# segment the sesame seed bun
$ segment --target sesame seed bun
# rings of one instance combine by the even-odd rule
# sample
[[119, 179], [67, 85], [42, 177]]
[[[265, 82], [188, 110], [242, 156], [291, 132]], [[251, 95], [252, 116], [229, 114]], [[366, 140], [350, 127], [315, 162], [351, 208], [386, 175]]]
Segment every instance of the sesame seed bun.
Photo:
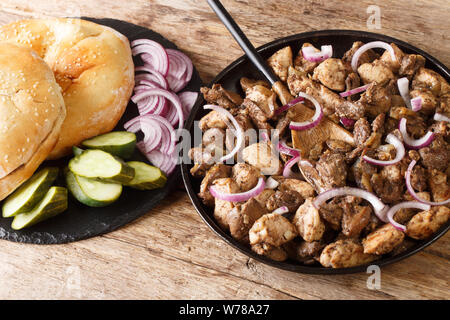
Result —
[[0, 41], [13, 43], [31, 48], [38, 53], [54, 72], [57, 83], [61, 86], [67, 112], [67, 116], [62, 128], [58, 142], [48, 159], [56, 159], [71, 153], [71, 147], [80, 144], [83, 140], [111, 131], [116, 125], [122, 116], [130, 98], [134, 85], [134, 67], [129, 43], [127, 38], [113, 29], [80, 19], [37, 19], [19, 21], [0, 28]]
[[29, 49], [6, 43], [0, 43], [0, 177], [0, 200], [2, 200], [29, 178], [50, 153], [56, 144], [60, 133], [61, 127], [66, 115], [64, 102], [59, 86], [56, 82], [53, 72], [48, 66], [36, 53]]

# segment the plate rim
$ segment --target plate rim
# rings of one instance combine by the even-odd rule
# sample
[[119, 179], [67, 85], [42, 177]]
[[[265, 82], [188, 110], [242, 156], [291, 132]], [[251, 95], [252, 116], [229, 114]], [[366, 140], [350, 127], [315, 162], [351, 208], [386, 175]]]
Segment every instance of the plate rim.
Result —
[[[409, 257], [417, 253], [433, 243], [443, 236], [450, 228], [450, 221], [439, 229], [430, 239], [421, 241], [415, 245], [411, 249], [397, 255], [362, 265], [348, 268], [327, 268], [320, 266], [313, 267], [300, 264], [296, 264], [285, 262], [279, 262], [257, 254], [250, 249], [233, 238], [226, 232], [222, 230], [210, 215], [206, 211], [191, 183], [192, 176], [189, 174], [188, 164], [181, 163], [181, 173], [186, 190], [191, 201], [195, 209], [202, 219], [216, 235], [232, 247], [249, 257], [267, 265], [280, 269], [298, 273], [311, 274], [349, 274], [366, 272], [368, 266], [375, 265], [381, 267], [392, 264]], [[276, 47], [281, 48], [283, 44], [295, 41], [310, 37], [320, 37], [338, 35], [353, 36], [363, 38], [371, 38], [371, 41], [379, 41], [392, 42], [407, 48], [417, 54], [424, 56], [433, 66], [438, 68], [446, 79], [450, 82], [450, 70], [442, 63], [433, 56], [422, 50], [402, 40], [382, 34], [371, 32], [355, 30], [335, 29], [328, 29], [324, 30], [310, 31], [295, 34], [273, 40], [256, 48], [259, 53], [269, 50]], [[232, 62], [221, 71], [208, 85], [209, 88], [215, 83], [219, 83], [222, 78], [235, 68], [249, 59], [244, 54]], [[185, 123], [184, 128], [191, 131], [196, 115], [206, 101], [200, 96]]]

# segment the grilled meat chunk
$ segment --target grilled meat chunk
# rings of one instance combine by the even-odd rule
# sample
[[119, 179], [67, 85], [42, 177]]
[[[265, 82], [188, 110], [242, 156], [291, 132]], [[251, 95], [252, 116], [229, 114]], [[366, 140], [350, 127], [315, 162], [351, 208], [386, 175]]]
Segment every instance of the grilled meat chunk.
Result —
[[257, 220], [267, 212], [253, 197], [243, 204], [238, 204], [228, 213], [227, 218], [227, 222], [229, 226], [230, 234], [237, 240], [245, 243], [249, 241], [249, 231], [255, 222]]
[[325, 231], [325, 225], [321, 219], [320, 215], [318, 210], [313, 206], [312, 199], [310, 198], [305, 200], [304, 204], [299, 207], [294, 217], [293, 222], [297, 229], [298, 233], [305, 241], [309, 242], [316, 241], [321, 239]]
[[446, 142], [442, 135], [437, 134], [431, 144], [426, 147], [420, 149], [419, 152], [423, 163], [426, 168], [431, 169], [435, 169], [439, 171], [445, 171], [448, 169], [450, 162], [450, 144]]
[[262, 177], [259, 169], [248, 164], [244, 163], [238, 163], [233, 166], [231, 178], [237, 183], [241, 191], [247, 191], [253, 188], [257, 185], [259, 177]]
[[[302, 53], [302, 49], [300, 49], [297, 56], [294, 61], [295, 69], [303, 73], [309, 73], [313, 72], [316, 67], [317, 67], [319, 63], [317, 62], [313, 62], [309, 61], [304, 58]], [[301, 48], [308, 47], [312, 47], [314, 48], [316, 52], [320, 52], [320, 50], [314, 47], [312, 44], [308, 43], [304, 43]]]
[[271, 144], [264, 142], [259, 142], [251, 145], [245, 148], [242, 152], [242, 156], [245, 162], [261, 170], [261, 173], [265, 175], [279, 175], [282, 171], [282, 164], [277, 155], [273, 152]]
[[[228, 219], [227, 217], [229, 212], [235, 207], [235, 203], [215, 198], [214, 216], [220, 227], [225, 230], [229, 230]], [[233, 179], [229, 178], [220, 178], [215, 180], [214, 180], [213, 184], [219, 191], [229, 193], [239, 193], [240, 191], [239, 186], [235, 183]]]
[[325, 86], [332, 90], [339, 91], [344, 91], [346, 86], [345, 85], [345, 81], [348, 73], [348, 69], [345, 66], [341, 59], [333, 58], [328, 58], [322, 62], [314, 69], [313, 80], [316, 80], [320, 82]]
[[382, 86], [386, 84], [391, 80], [395, 79], [395, 75], [393, 74], [392, 70], [379, 60], [375, 60], [374, 62], [361, 64], [358, 68], [358, 73], [363, 83], [368, 84], [374, 82]]
[[417, 213], [408, 223], [406, 226], [406, 234], [410, 237], [414, 239], [420, 240], [425, 239], [429, 237], [434, 233], [450, 219], [450, 209], [444, 206], [433, 206], [430, 210]]
[[256, 221], [250, 229], [249, 234], [250, 244], [254, 245], [263, 243], [278, 247], [292, 240], [297, 236], [297, 232], [295, 227], [288, 219], [281, 215], [277, 214], [270, 213], [263, 216]]
[[288, 68], [293, 66], [293, 56], [291, 47], [287, 46], [279, 50], [274, 54], [267, 60], [268, 64], [274, 72], [282, 81], [286, 81], [288, 72]]
[[273, 194], [267, 199], [266, 207], [270, 212], [275, 210], [280, 207], [285, 206], [288, 208], [290, 213], [294, 213], [298, 208], [304, 201], [303, 197], [297, 192], [292, 190], [286, 190], [284, 191], [277, 191]]
[[340, 268], [351, 267], [368, 263], [373, 261], [379, 258], [375, 255], [369, 254], [364, 253], [364, 249], [362, 245], [354, 240], [347, 239], [345, 240], [339, 240], [327, 245], [322, 251], [320, 258], [320, 263], [325, 267]]
[[218, 105], [223, 107], [227, 109], [230, 109], [241, 105], [243, 100], [239, 94], [226, 90], [219, 84], [213, 84], [212, 88], [202, 87], [200, 90], [203, 95], [205, 100], [210, 104]]
[[390, 252], [396, 247], [402, 243], [404, 239], [404, 232], [397, 230], [392, 224], [388, 223], [373, 232], [368, 235], [362, 242], [364, 247], [364, 253], [382, 255]]
[[231, 167], [223, 164], [214, 164], [207, 172], [201, 183], [200, 188], [199, 196], [202, 200], [204, 204], [208, 206], [213, 207], [215, 203], [215, 198], [210, 194], [209, 188], [213, 183], [216, 179], [225, 178], [229, 177], [231, 173]]

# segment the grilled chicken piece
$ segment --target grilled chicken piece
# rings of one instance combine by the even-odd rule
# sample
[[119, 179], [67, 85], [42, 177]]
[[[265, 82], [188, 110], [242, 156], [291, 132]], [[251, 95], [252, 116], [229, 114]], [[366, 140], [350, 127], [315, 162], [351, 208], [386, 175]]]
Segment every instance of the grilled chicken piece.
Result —
[[359, 102], [365, 106], [365, 113], [371, 117], [375, 117], [380, 114], [388, 112], [392, 104], [392, 98], [393, 92], [392, 85], [385, 86], [381, 86], [375, 83], [371, 83], [367, 89], [361, 96]]
[[267, 118], [273, 118], [275, 110], [279, 107], [276, 100], [277, 98], [276, 93], [264, 86], [260, 85], [256, 85], [246, 90], [246, 98], [254, 102], [264, 113]]
[[370, 63], [364, 63], [358, 67], [358, 73], [360, 77], [364, 84], [368, 84], [374, 82], [382, 86], [386, 84], [391, 80], [395, 80], [395, 76], [392, 71], [392, 70], [379, 60], [375, 60], [374, 62]]
[[382, 255], [391, 252], [394, 248], [402, 243], [404, 239], [404, 232], [397, 230], [391, 223], [387, 223], [373, 232], [368, 235], [362, 242], [364, 249], [364, 253]]
[[434, 139], [431, 144], [426, 147], [420, 149], [419, 151], [424, 166], [429, 169], [435, 169], [439, 171], [444, 171], [448, 169], [450, 162], [450, 144], [446, 142], [442, 135], [436, 134]]
[[292, 259], [300, 262], [307, 265], [313, 264], [314, 262], [319, 260], [321, 250], [324, 248], [325, 244], [319, 241], [308, 242], [304, 241], [297, 241], [293, 240], [283, 245], [282, 248], [287, 252], [288, 256]]
[[[397, 211], [394, 216], [394, 220], [399, 223], [401, 224], [405, 224], [417, 213], [417, 209], [411, 208], [405, 208]], [[428, 201], [432, 200], [429, 192], [418, 192], [417, 195], [422, 199]], [[411, 196], [409, 192], [406, 192], [404, 196], [405, 201], [415, 201], [415, 199]]]
[[283, 192], [289, 190], [298, 192], [301, 196], [303, 198], [307, 198], [314, 197], [315, 193], [314, 189], [308, 182], [296, 179], [286, 178], [282, 179], [281, 180], [278, 189]]
[[263, 86], [269, 89], [271, 88], [269, 83], [267, 81], [261, 80], [255, 80], [244, 77], [243, 76], [240, 80], [240, 84], [244, 92], [245, 92], [249, 89], [257, 85]]
[[230, 234], [236, 239], [241, 242], [248, 243], [249, 237], [249, 230], [258, 219], [267, 212], [253, 197], [243, 204], [236, 204], [234, 208], [228, 213], [227, 218], [227, 222], [229, 226]]
[[291, 46], [287, 46], [279, 50], [274, 54], [267, 60], [268, 64], [273, 70], [276, 75], [283, 81], [286, 81], [288, 72], [288, 68], [293, 66], [293, 61], [292, 63], [293, 57]]
[[298, 233], [304, 240], [308, 242], [317, 241], [321, 239], [325, 231], [325, 226], [321, 218], [318, 210], [313, 206], [312, 199], [310, 198], [305, 200], [304, 204], [299, 207], [294, 217], [293, 222], [297, 229]]
[[223, 149], [224, 148], [225, 136], [225, 130], [217, 128], [212, 128], [205, 131], [202, 137], [202, 145], [206, 147], [207, 146], [212, 144], [219, 148]]
[[[300, 49], [297, 56], [294, 61], [295, 69], [306, 74], [306, 73], [310, 73], [314, 71], [314, 69], [318, 66], [319, 62], [313, 62], [309, 61], [304, 58], [302, 53], [302, 49]], [[308, 43], [304, 43], [301, 48], [308, 47], [312, 47], [314, 48], [316, 52], [320, 52], [320, 50], [314, 47], [312, 44]]]
[[393, 203], [402, 200], [405, 189], [405, 184], [404, 180], [405, 167], [401, 164], [396, 164], [382, 167], [379, 173], [372, 175], [370, 182], [372, 187], [374, 191], [381, 200], [386, 203]]
[[266, 207], [270, 212], [275, 210], [283, 206], [287, 207], [290, 213], [294, 213], [298, 208], [304, 201], [303, 197], [297, 192], [292, 190], [287, 190], [283, 191], [277, 191], [268, 198], [266, 203]]
[[450, 86], [447, 82], [441, 75], [434, 71], [426, 68], [422, 67], [416, 73], [413, 79], [412, 86], [413, 89], [417, 89], [424, 88], [429, 90], [437, 97], [450, 93]]
[[210, 104], [218, 105], [227, 109], [230, 109], [238, 106], [242, 104], [243, 99], [239, 94], [226, 90], [219, 84], [213, 84], [212, 88], [202, 87], [200, 90], [203, 95], [205, 100]]
[[450, 117], [450, 93], [448, 94], [441, 95], [440, 99], [440, 103], [437, 108], [437, 112], [438, 112], [447, 116], [448, 117]]
[[410, 237], [414, 239], [420, 240], [425, 239], [429, 237], [434, 233], [450, 219], [450, 209], [444, 206], [433, 206], [430, 210], [417, 213], [408, 223], [406, 226], [406, 234]]
[[[358, 66], [365, 63], [370, 63], [379, 57], [380, 56], [371, 49], [370, 49], [361, 54], [361, 55], [358, 61]], [[347, 51], [344, 55], [342, 60], [347, 64], [350, 65], [351, 63], [352, 58], [354, 54], [364, 43], [360, 41], [357, 41], [353, 43], [352, 48]]]
[[366, 111], [366, 106], [362, 103], [359, 101], [354, 102], [352, 101], [345, 100], [340, 104], [336, 105], [335, 110], [336, 114], [340, 117], [343, 118], [347, 118], [355, 120], [359, 119], [364, 116], [364, 115]]
[[423, 56], [414, 54], [410, 54], [408, 55], [407, 55], [402, 59], [401, 66], [399, 70], [399, 75], [403, 77], [404, 76], [408, 77], [408, 79], [412, 79], [415, 74], [420, 68], [424, 67], [426, 60]]
[[294, 225], [286, 218], [280, 214], [276, 214], [270, 213], [263, 216], [256, 221], [251, 228], [249, 232], [249, 236], [250, 244], [253, 245], [265, 243], [277, 247], [279, 247], [284, 244], [293, 239], [297, 236], [297, 232]]
[[222, 116], [219, 112], [213, 110], [200, 119], [199, 124], [199, 128], [204, 132], [212, 128], [226, 129], [227, 125]]
[[395, 73], [398, 73], [401, 66], [401, 64], [405, 56], [404, 52], [403, 52], [396, 44], [392, 43], [390, 44], [394, 51], [395, 55], [395, 59], [393, 60], [389, 51], [386, 49], [380, 58], [380, 61]]
[[281, 174], [282, 170], [282, 164], [277, 155], [273, 152], [271, 144], [266, 142], [259, 142], [251, 145], [245, 148], [242, 152], [242, 156], [244, 161], [257, 168], [260, 169], [262, 174], [267, 175], [277, 175]]
[[411, 98], [415, 98], [420, 97], [422, 100], [422, 108], [419, 112], [427, 115], [431, 115], [435, 113], [437, 108], [439, 104], [439, 101], [433, 94], [430, 90], [423, 88], [419, 89], [411, 90], [410, 93]]
[[285, 261], [288, 257], [288, 256], [285, 250], [279, 247], [276, 247], [266, 243], [260, 243], [256, 244], [251, 246], [251, 247], [253, 251], [260, 255], [263, 255], [275, 261]]
[[[225, 230], [229, 230], [229, 227], [227, 218], [228, 214], [236, 205], [232, 202], [226, 201], [215, 198], [214, 216], [219, 225]], [[214, 180], [213, 184], [219, 191], [229, 193], [239, 193], [240, 191], [239, 187], [233, 179], [229, 178], [221, 178]]]
[[337, 107], [346, 102], [343, 98], [323, 85], [312, 80], [305, 75], [298, 71], [290, 67], [288, 75], [287, 83], [292, 95], [297, 96], [299, 92], [303, 92], [308, 94], [314, 97], [321, 105], [323, 109], [325, 115], [330, 115], [334, 113]]
[[368, 254], [364, 253], [364, 249], [362, 245], [356, 241], [349, 239], [344, 240], [339, 240], [333, 243], [327, 245], [322, 251], [320, 258], [320, 263], [325, 267], [340, 268], [351, 267], [368, 263], [377, 259], [378, 258], [376, 255]]
[[237, 183], [241, 191], [247, 191], [253, 188], [257, 185], [259, 177], [261, 176], [260, 170], [257, 168], [245, 163], [238, 163], [233, 166], [231, 178]]
[[200, 186], [200, 191], [198, 195], [202, 200], [204, 204], [210, 207], [214, 207], [215, 199], [210, 193], [209, 188], [213, 183], [216, 179], [225, 178], [229, 177], [231, 173], [231, 167], [227, 165], [221, 164], [216, 164], [210, 168], [207, 172]]
[[333, 58], [328, 58], [319, 64], [314, 70], [313, 79], [321, 82], [325, 86], [332, 90], [339, 91], [344, 91], [346, 86], [345, 87], [345, 82], [348, 72], [348, 67], [347, 69], [341, 59]]
[[434, 169], [429, 171], [429, 177], [428, 181], [431, 191], [432, 197], [434, 202], [441, 202], [446, 200], [450, 198], [450, 186], [447, 180], [447, 174]]

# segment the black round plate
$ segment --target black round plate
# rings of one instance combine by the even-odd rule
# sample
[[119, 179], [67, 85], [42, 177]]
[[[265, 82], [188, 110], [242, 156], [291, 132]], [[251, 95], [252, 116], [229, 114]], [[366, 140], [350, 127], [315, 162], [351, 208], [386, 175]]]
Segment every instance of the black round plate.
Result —
[[[334, 56], [341, 57], [352, 45], [356, 41], [368, 42], [373, 41], [383, 41], [396, 44], [407, 53], [414, 53], [422, 55], [427, 59], [426, 67], [439, 73], [450, 81], [450, 70], [432, 56], [417, 48], [405, 42], [383, 35], [361, 31], [343, 30], [324, 30], [302, 33], [276, 40], [260, 47], [256, 50], [266, 59], [280, 49], [288, 45], [292, 47], [294, 53], [296, 54], [304, 42], [308, 42], [318, 47], [329, 44], [333, 45]], [[182, 164], [181, 169], [184, 182], [189, 195], [197, 211], [203, 219], [215, 233], [232, 246], [253, 259], [278, 268], [301, 273], [324, 274], [340, 274], [362, 272], [366, 271], [367, 265], [340, 269], [324, 268], [319, 265], [311, 266], [306, 266], [294, 261], [277, 262], [255, 253], [247, 246], [238, 242], [220, 228], [213, 217], [212, 210], [204, 205], [197, 195], [201, 181], [192, 177], [189, 172], [192, 165]], [[226, 89], [243, 94], [239, 81], [241, 77], [245, 77], [257, 79], [265, 79], [262, 75], [245, 56], [242, 56], [222, 71], [210, 84], [219, 83]], [[450, 227], [450, 222], [444, 226], [429, 239], [422, 241], [418, 241], [410, 248], [402, 253], [395, 256], [386, 256], [370, 264], [382, 266], [401, 260], [421, 250], [435, 241], [448, 231]], [[202, 107], [205, 103], [205, 99], [198, 99], [186, 123], [185, 127], [193, 133], [194, 121], [199, 119], [207, 113]]]
[[[180, 184], [180, 170], [178, 166], [168, 180], [166, 186], [162, 189], [147, 191], [140, 191], [129, 188], [125, 188], [119, 200], [112, 205], [102, 208], [92, 208], [84, 205], [72, 198], [69, 199], [69, 206], [67, 211], [55, 217], [24, 230], [16, 231], [10, 228], [12, 219], [0, 218], [0, 238], [17, 242], [40, 244], [56, 244], [77, 241], [112, 231], [130, 222], [147, 213], [163, 199], [173, 187]], [[127, 36], [130, 41], [137, 39], [144, 38], [157, 41], [166, 48], [178, 49], [174, 44], [159, 34], [146, 28], [123, 21], [111, 19], [96, 19], [83, 17], [83, 19], [110, 27]], [[123, 124], [138, 115], [137, 108], [131, 101], [115, 130], [123, 130]], [[198, 73], [194, 68], [192, 80], [184, 90], [198, 92], [202, 82]], [[69, 159], [64, 159], [56, 162], [47, 162], [42, 165], [59, 165], [62, 169]], [[147, 161], [143, 156], [136, 152], [133, 159], [143, 161]], [[59, 184], [64, 185], [62, 178]]]

